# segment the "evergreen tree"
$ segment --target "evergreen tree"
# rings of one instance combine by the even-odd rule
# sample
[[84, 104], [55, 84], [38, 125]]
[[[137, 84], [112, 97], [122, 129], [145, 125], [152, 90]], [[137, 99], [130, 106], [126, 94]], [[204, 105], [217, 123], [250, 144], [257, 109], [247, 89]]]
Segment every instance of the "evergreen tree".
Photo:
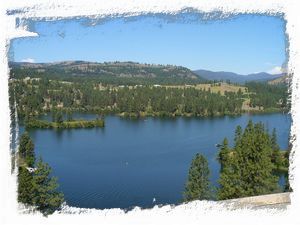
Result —
[[198, 153], [192, 161], [191, 166], [189, 170], [188, 180], [187, 181], [184, 194], [184, 200], [186, 201], [199, 200], [207, 200], [211, 198], [210, 184], [209, 179], [209, 173], [208, 163], [204, 156]]
[[25, 161], [28, 167], [34, 167], [35, 160], [34, 145], [32, 140], [30, 139], [29, 139], [25, 147], [26, 150]]
[[18, 170], [18, 201], [23, 203], [26, 204], [32, 205], [33, 189], [33, 177], [31, 173], [24, 167], [20, 166]]
[[224, 138], [223, 142], [220, 147], [220, 151], [218, 157], [221, 167], [221, 171], [223, 171], [224, 167], [228, 163], [230, 150], [228, 146], [228, 142], [227, 138]]
[[220, 187], [218, 191], [218, 199], [226, 199], [258, 195], [273, 193], [279, 190], [278, 185], [278, 177], [274, 175], [274, 165], [272, 162], [272, 146], [269, 134], [266, 131], [262, 123], [255, 124], [250, 120], [243, 133], [236, 140], [235, 146], [229, 154], [229, 160], [224, 162], [223, 170], [221, 171], [219, 183]]
[[27, 167], [34, 167], [35, 161], [34, 145], [28, 133], [26, 132], [20, 137], [19, 155], [20, 159], [19, 163], [18, 182], [18, 201], [26, 204], [36, 206], [44, 215], [48, 215], [52, 213], [59, 208], [64, 200], [62, 193], [61, 193], [56, 190], [58, 186], [56, 178], [50, 176], [51, 172], [51, 169], [49, 165], [45, 163], [40, 159], [36, 166], [35, 171], [31, 172], [28, 171]]
[[239, 124], [236, 128], [235, 133], [235, 139], [234, 137], [235, 144], [238, 144], [240, 139], [242, 135], [242, 131], [243, 132], [241, 127]]
[[19, 149], [19, 156], [22, 161], [21, 163], [26, 163], [24, 164], [28, 167], [32, 167], [34, 166], [35, 158], [34, 149], [34, 145], [27, 131], [21, 136], [20, 140]]
[[28, 133], [29, 132], [24, 132], [20, 138], [19, 149], [19, 156], [23, 158], [25, 158], [26, 154], [26, 147], [30, 139], [30, 137]]
[[62, 193], [57, 191], [58, 186], [57, 182], [57, 178], [51, 177], [50, 178], [51, 170], [50, 166], [46, 163], [44, 163], [41, 159], [37, 162], [36, 171], [34, 172], [33, 181], [33, 194], [32, 201], [35, 206], [37, 206], [37, 209], [41, 211], [44, 215], [48, 215], [53, 213], [55, 210], [59, 209], [64, 200], [63, 195]]

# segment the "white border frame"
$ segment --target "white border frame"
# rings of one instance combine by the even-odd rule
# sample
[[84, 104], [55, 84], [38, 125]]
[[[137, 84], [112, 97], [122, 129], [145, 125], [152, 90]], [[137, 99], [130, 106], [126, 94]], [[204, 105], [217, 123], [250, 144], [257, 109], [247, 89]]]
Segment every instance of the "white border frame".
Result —
[[[225, 224], [300, 224], [300, 217], [297, 212], [300, 212], [300, 166], [299, 150], [300, 140], [297, 136], [300, 132], [300, 117], [296, 110], [300, 108], [300, 93], [298, 89], [300, 77], [300, 20], [297, 5], [297, 0], [251, 0], [246, 1], [238, 0], [141, 0], [113, 0], [107, 1], [83, 0], [50, 0], [46, 1], [30, 0], [26, 1], [18, 0], [6, 0], [0, 2], [0, 23], [1, 27], [0, 38], [0, 56], [1, 60], [0, 67], [1, 74], [0, 79], [0, 108], [1, 112], [0, 121], [1, 126], [0, 145], [1, 155], [0, 160], [1, 190], [0, 211], [2, 224], [52, 224], [56, 222], [60, 224], [168, 224], [198, 224], [202, 223]], [[122, 16], [134, 16], [149, 13], [158, 13], [175, 14], [187, 8], [191, 8], [202, 12], [209, 13], [216, 11], [222, 11], [225, 15], [243, 13], [271, 14], [273, 15], [281, 13], [286, 21], [286, 34], [288, 38], [288, 71], [293, 74], [290, 90], [291, 90], [292, 110], [291, 108], [292, 120], [291, 134], [293, 142], [292, 157], [290, 161], [290, 182], [294, 191], [291, 197], [292, 203], [286, 211], [262, 210], [252, 211], [245, 209], [230, 211], [213, 202], [197, 201], [175, 207], [165, 206], [161, 208], [155, 207], [153, 209], [141, 210], [137, 208], [127, 213], [119, 209], [105, 210], [67, 208], [66, 212], [72, 212], [76, 214], [60, 214], [56, 213], [46, 218], [38, 214], [20, 214], [19, 206], [16, 200], [16, 174], [11, 175], [11, 156], [9, 151], [10, 135], [10, 123], [8, 97], [8, 52], [10, 40], [14, 38], [38, 35], [27, 30], [26, 25], [16, 27], [16, 18], [25, 19], [29, 18], [54, 20], [60, 18], [82, 17], [99, 18]], [[8, 15], [8, 11], [14, 11], [14, 14]]]

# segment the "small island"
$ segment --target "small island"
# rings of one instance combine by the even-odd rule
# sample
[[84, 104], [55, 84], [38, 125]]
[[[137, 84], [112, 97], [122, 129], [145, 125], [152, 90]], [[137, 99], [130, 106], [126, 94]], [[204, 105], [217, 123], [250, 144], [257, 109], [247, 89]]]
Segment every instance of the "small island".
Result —
[[52, 121], [45, 120], [39, 119], [40, 118], [34, 116], [26, 115], [24, 122], [26, 129], [40, 128], [41, 129], [68, 129], [85, 128], [89, 128], [104, 127], [104, 118], [102, 117], [97, 117], [97, 118], [93, 120], [77, 119], [73, 119], [73, 116], [71, 111], [67, 110], [63, 112], [62, 110], [55, 110], [51, 112], [52, 117]]
[[90, 120], [75, 120], [71, 121], [55, 122], [51, 122], [43, 120], [39, 120], [33, 119], [35, 120], [30, 120], [25, 123], [26, 128], [32, 128], [51, 129], [68, 129], [83, 128], [87, 128], [104, 127], [104, 120], [100, 119]]

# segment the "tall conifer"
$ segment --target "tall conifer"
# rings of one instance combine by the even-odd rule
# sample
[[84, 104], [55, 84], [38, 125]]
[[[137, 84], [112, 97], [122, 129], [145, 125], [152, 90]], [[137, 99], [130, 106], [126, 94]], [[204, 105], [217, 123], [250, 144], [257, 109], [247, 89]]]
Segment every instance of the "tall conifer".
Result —
[[184, 199], [185, 201], [198, 200], [206, 200], [211, 198], [210, 184], [209, 179], [209, 173], [208, 163], [204, 156], [198, 153], [193, 160], [190, 167], [189, 172], [188, 178], [185, 189], [184, 195]]
[[51, 172], [51, 168], [48, 164], [43, 162], [41, 158], [37, 163], [36, 171], [34, 172], [33, 181], [33, 192], [34, 194], [32, 200], [34, 205], [38, 207], [36, 208], [41, 211], [44, 215], [48, 215], [51, 214], [60, 207], [64, 200], [63, 195], [61, 192], [57, 191], [58, 186], [56, 178], [50, 176]]
[[237, 136], [235, 140], [235, 147], [230, 151], [229, 156], [230, 160], [223, 162], [224, 165], [221, 171], [219, 183], [220, 187], [218, 191], [218, 199], [226, 199], [257, 195], [273, 193], [279, 190], [278, 187], [278, 177], [274, 175], [274, 165], [272, 161], [272, 146], [269, 134], [266, 131], [262, 123], [255, 124], [250, 120], [242, 134]]

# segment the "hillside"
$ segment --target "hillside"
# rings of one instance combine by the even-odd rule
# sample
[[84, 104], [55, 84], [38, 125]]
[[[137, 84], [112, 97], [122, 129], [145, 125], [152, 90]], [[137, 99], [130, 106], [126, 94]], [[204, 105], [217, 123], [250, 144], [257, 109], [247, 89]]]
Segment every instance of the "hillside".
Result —
[[268, 84], [287, 84], [288, 82], [288, 77], [289, 76], [285, 75], [283, 76], [282, 76], [278, 78], [268, 81]]
[[193, 82], [199, 82], [204, 80], [193, 72], [185, 67], [169, 65], [143, 64], [132, 62], [114, 62], [100, 63], [81, 61], [62, 61], [64, 62], [48, 63], [28, 63], [12, 62], [10, 63], [11, 71], [11, 78], [23, 78], [27, 76], [32, 77], [39, 77], [46, 76], [50, 78], [72, 78], [79, 77], [106, 78], [110, 79], [115, 78], [145, 78], [160, 81], [165, 79], [170, 80], [176, 80]]
[[236, 73], [230, 72], [223, 72], [225, 71], [216, 72], [205, 70], [197, 70], [193, 72], [195, 73], [202, 78], [209, 80], [221, 80], [225, 81], [230, 80], [230, 82], [235, 83], [243, 84], [247, 82], [254, 81], [263, 82], [275, 79], [283, 76], [283, 74], [274, 75], [263, 72], [245, 75], [241, 75]]

